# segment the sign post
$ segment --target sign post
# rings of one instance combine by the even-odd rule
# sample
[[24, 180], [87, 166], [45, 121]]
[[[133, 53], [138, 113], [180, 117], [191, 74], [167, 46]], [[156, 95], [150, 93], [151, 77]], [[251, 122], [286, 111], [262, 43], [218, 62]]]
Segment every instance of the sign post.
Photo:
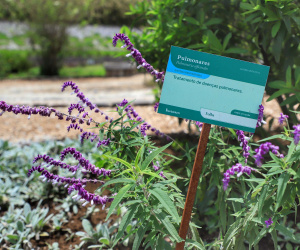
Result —
[[182, 250], [184, 246], [197, 188], [200, 176], [211, 124], [254, 133], [255, 131], [259, 112], [258, 108], [261, 103], [270, 67], [240, 60], [230, 58], [172, 46], [159, 104], [158, 113], [164, 114], [196, 121], [203, 122], [202, 128], [189, 186], [179, 232], [179, 236], [185, 240], [176, 245], [176, 250]]
[[202, 168], [203, 161], [208, 140], [211, 126], [212, 125], [204, 123], [202, 127], [202, 129], [198, 145], [194, 163], [193, 167], [190, 181], [187, 195], [180, 227], [179, 231], [179, 235], [184, 241], [177, 243], [176, 248], [176, 250], [180, 250], [184, 249], [184, 247], [185, 241], [189, 226], [190, 219], [197, 189], [198, 184]]

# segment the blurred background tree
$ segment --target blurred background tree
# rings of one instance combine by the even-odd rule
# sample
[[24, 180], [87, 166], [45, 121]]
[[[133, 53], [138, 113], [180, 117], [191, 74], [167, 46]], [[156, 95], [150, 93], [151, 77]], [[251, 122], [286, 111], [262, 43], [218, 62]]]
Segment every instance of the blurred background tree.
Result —
[[[299, 1], [289, 0], [195, 0], [188, 1], [182, 0], [169, 0], [163, 1], [153, 0], [151, 1], [143, 1], [135, 6], [131, 6], [129, 14], [142, 18], [146, 18], [147, 22], [142, 35], [130, 33], [129, 28], [123, 26], [123, 32], [129, 34], [137, 48], [146, 56], [146, 60], [161, 70], [165, 70], [171, 45], [187, 48], [263, 64], [270, 66], [269, 83], [266, 89], [268, 94], [272, 95], [270, 100], [277, 97], [284, 113], [288, 113], [288, 110], [299, 109], [297, 105], [300, 100], [300, 71], [298, 67], [300, 63], [299, 51], [300, 31], [300, 12]], [[297, 117], [293, 113], [290, 117], [290, 122], [297, 123]], [[160, 92], [158, 89], [158, 97]]]
[[57, 75], [62, 65], [62, 54], [63, 50], [68, 43], [67, 27], [72, 24], [80, 22], [85, 17], [92, 15], [93, 5], [97, 2], [94, 0], [86, 0], [88, 1], [76, 0], [71, 1], [65, 0], [58, 0], [54, 1], [50, 0], [22, 0], [16, 1], [4, 0], [3, 5], [10, 15], [12, 17], [17, 19], [26, 21], [29, 25], [30, 28], [28, 34], [33, 47], [36, 51], [38, 55], [38, 59], [40, 67], [40, 74], [48, 76]]
[[62, 61], [64, 54], [69, 42], [69, 36], [66, 29], [71, 25], [76, 24], [102, 23], [109, 24], [127, 24], [131, 23], [135, 16], [129, 18], [124, 13], [129, 10], [130, 1], [132, 3], [138, 2], [126, 0], [121, 2], [114, 0], [110, 1], [104, 0], [54, 0], [20, 0], [16, 1], [12, 0], [0, 0], [0, 18], [5, 20], [20, 21], [28, 23], [29, 27], [28, 35], [33, 49], [37, 55], [41, 75], [49, 76], [58, 75], [59, 71], [62, 66]]

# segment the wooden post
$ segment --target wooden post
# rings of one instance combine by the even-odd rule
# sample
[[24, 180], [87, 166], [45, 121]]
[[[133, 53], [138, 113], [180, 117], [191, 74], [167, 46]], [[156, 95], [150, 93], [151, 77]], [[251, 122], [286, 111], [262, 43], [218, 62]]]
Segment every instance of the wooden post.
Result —
[[198, 145], [196, 154], [189, 186], [185, 204], [181, 223], [179, 231], [179, 236], [185, 240], [181, 242], [176, 244], [176, 250], [182, 250], [184, 249], [185, 241], [189, 226], [190, 219], [194, 202], [198, 184], [202, 168], [203, 161], [208, 140], [211, 126], [211, 124], [209, 124], [203, 123], [203, 125]]

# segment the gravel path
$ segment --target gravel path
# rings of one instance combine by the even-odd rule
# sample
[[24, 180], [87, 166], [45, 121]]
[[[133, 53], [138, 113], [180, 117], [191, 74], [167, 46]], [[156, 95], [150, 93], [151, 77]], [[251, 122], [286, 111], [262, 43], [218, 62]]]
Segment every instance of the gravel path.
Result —
[[[145, 105], [154, 103], [154, 98], [151, 87], [145, 85], [152, 80], [151, 75], [147, 74], [137, 74], [129, 77], [115, 77], [93, 78], [75, 78], [71, 80], [77, 83], [80, 89], [91, 101], [99, 106], [111, 106], [121, 102], [125, 97], [129, 100], [135, 100], [136, 105]], [[72, 91], [67, 88], [65, 92], [61, 92], [61, 87], [64, 82], [72, 79], [53, 79], [51, 80], [45, 79], [43, 80], [4, 80], [0, 81], [0, 100], [5, 100], [7, 103], [15, 105], [17, 104], [33, 106], [67, 106], [71, 103], [77, 102], [76, 96], [70, 95]]]

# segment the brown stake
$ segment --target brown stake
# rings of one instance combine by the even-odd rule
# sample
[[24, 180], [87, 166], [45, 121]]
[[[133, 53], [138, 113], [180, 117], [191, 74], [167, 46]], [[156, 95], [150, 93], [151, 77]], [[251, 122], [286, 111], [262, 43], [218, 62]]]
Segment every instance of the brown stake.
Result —
[[208, 140], [211, 126], [211, 124], [209, 124], [203, 123], [203, 125], [198, 145], [194, 163], [191, 177], [187, 195], [185, 205], [184, 207], [182, 219], [179, 231], [179, 236], [185, 240], [181, 242], [176, 244], [176, 250], [182, 250], [184, 249], [185, 241], [189, 226], [190, 219], [194, 202], [198, 184], [202, 168], [203, 161]]

